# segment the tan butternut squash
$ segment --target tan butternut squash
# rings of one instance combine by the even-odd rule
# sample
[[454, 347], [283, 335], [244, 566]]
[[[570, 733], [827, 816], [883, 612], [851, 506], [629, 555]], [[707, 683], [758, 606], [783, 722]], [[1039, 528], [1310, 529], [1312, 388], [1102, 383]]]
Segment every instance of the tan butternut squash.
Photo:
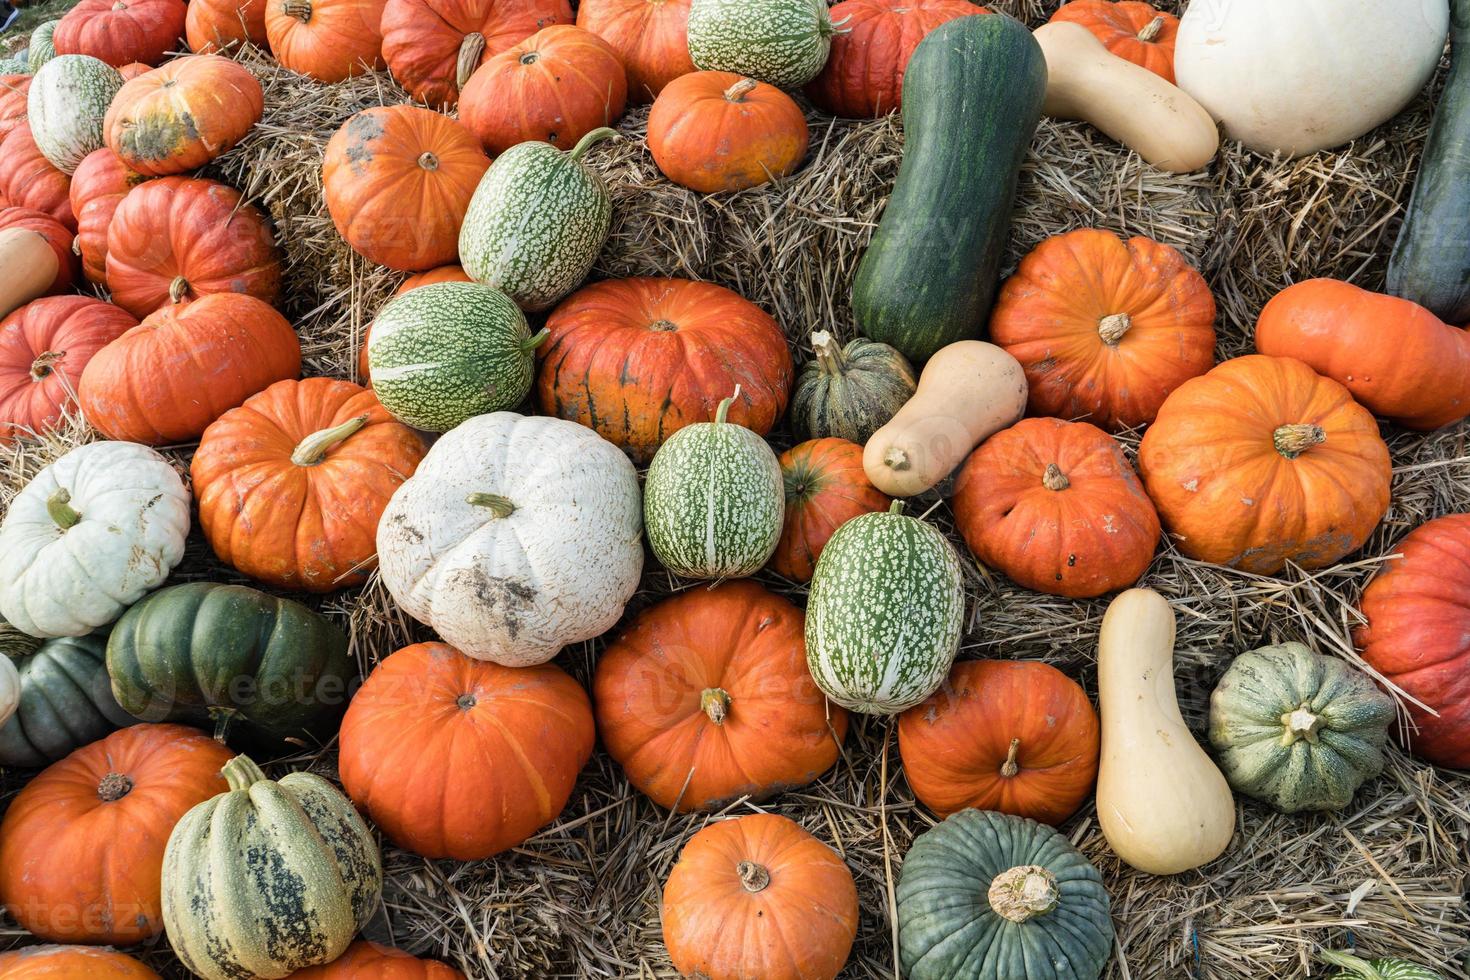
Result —
[[1219, 145], [1218, 129], [1210, 113], [1188, 94], [1155, 73], [1111, 53], [1097, 37], [1083, 25], [1069, 22], [1050, 22], [1033, 32], [1043, 51], [1049, 69], [1043, 112], [1053, 118], [1084, 120], [1135, 152], [1155, 168], [1173, 172], [1190, 172], [1202, 168], [1215, 156]]
[[57, 256], [47, 238], [38, 232], [23, 228], [0, 229], [0, 319], [34, 299], [45, 295], [55, 281], [59, 272]]
[[1182, 720], [1176, 697], [1173, 664], [1175, 619], [1167, 600], [1150, 589], [1131, 589], [1114, 598], [1103, 619], [1099, 644], [1098, 681], [1101, 722], [1101, 755], [1096, 797], [1099, 825], [1115, 853], [1127, 863], [1144, 872], [1159, 875], [1176, 874], [1202, 865], [1221, 855], [1232, 839], [1235, 820], [1234, 798], [1224, 777]]
[[1024, 413], [1028, 395], [1025, 373], [1018, 361], [1000, 347], [980, 341], [958, 341], [939, 349], [922, 370], [915, 393], [888, 422], [874, 433], [865, 445], [863, 464], [869, 480], [887, 496], [912, 496], [926, 491], [950, 474], [983, 439], [1015, 423]]

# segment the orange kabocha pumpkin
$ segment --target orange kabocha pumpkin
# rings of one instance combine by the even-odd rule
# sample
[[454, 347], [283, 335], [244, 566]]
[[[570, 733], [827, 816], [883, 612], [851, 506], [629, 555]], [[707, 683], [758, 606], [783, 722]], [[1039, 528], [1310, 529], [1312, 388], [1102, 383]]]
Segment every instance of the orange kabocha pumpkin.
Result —
[[1213, 364], [1215, 304], [1205, 281], [1175, 249], [1140, 236], [1124, 241], [1108, 231], [1081, 229], [1044, 240], [1023, 259], [1016, 273], [1004, 285], [990, 318], [990, 338], [1017, 359], [1025, 369], [1030, 390], [1028, 411], [1033, 415], [1070, 419], [1083, 417], [1112, 432], [1152, 421], [1168, 394], [1188, 379], [1208, 371]]
[[791, 97], [774, 86], [728, 72], [702, 71], [681, 76], [668, 84], [653, 103], [647, 122], [647, 145], [661, 172], [673, 182], [703, 193], [742, 190], [791, 174], [806, 156], [809, 135], [804, 113]]
[[555, 25], [542, 30], [485, 61], [462, 88], [458, 104], [460, 121], [471, 130], [490, 154], [497, 156], [516, 144], [533, 140], [549, 142], [563, 150], [571, 150], [588, 131], [613, 124], [624, 111], [627, 95], [625, 70], [615, 50], [599, 36], [572, 25]]
[[969, 807], [1012, 814], [1056, 825], [1074, 813], [1090, 795], [1098, 772], [1100, 737], [1098, 716], [1081, 687], [1056, 668], [1039, 662], [982, 660], [956, 663], [943, 687], [924, 702], [904, 712], [899, 718], [899, 748], [905, 774], [917, 798], [942, 818]]
[[69, 198], [77, 225], [75, 247], [81, 256], [82, 270], [88, 280], [102, 285], [106, 280], [107, 235], [116, 209], [128, 192], [146, 179], [123, 163], [111, 149], [102, 147], [89, 154], [81, 161], [71, 179]]
[[7, 980], [109, 980], [159, 980], [159, 975], [147, 966], [124, 954], [110, 950], [79, 946], [31, 946], [0, 954], [0, 975]]
[[35, 143], [28, 123], [23, 120], [12, 128], [0, 143], [0, 198], [10, 206], [30, 208], [50, 215], [69, 229], [75, 229], [77, 224], [69, 199], [71, 178], [47, 160]]
[[552, 664], [516, 668], [475, 660], [442, 643], [421, 643], [396, 651], [375, 668], [353, 699], [341, 726], [339, 770], [346, 793], [396, 845], [426, 857], [477, 861], [518, 845], [558, 816], [568, 800], [580, 770], [590, 758], [594, 742], [594, 719], [585, 691], [571, 676]]
[[1178, 18], [1137, 0], [1071, 0], [1062, 5], [1049, 19], [1077, 23], [1087, 28], [1115, 55], [1149, 70], [1173, 83], [1175, 79], [1173, 64], [1175, 44], [1179, 23]]
[[464, 974], [450, 966], [436, 961], [419, 959], [399, 950], [364, 940], [358, 940], [352, 944], [342, 956], [328, 965], [311, 967], [291, 973], [288, 980], [464, 980]]
[[460, 90], [483, 62], [547, 26], [574, 22], [568, 0], [387, 0], [382, 17], [383, 55], [396, 80], [417, 100], [431, 107], [454, 106]]
[[646, 463], [666, 438], [685, 425], [711, 420], [720, 401], [741, 387], [727, 418], [764, 435], [785, 412], [793, 370], [789, 348], [779, 326], [766, 312], [729, 290], [714, 284], [679, 279], [637, 278], [605, 281], [582, 288], [562, 302], [547, 321], [550, 339], [539, 348], [537, 398], [542, 412], [584, 424]]
[[781, 537], [768, 564], [773, 571], [795, 582], [810, 582], [818, 558], [827, 541], [840, 525], [860, 514], [887, 511], [892, 501], [868, 481], [862, 463], [863, 447], [848, 440], [837, 438], [821, 438], [800, 443], [783, 453], [779, 458], [785, 493], [785, 515]]
[[1261, 574], [1275, 574], [1289, 561], [1308, 570], [1328, 566], [1360, 547], [1385, 513], [1390, 499], [1391, 458], [1372, 415], [1354, 401], [1347, 389], [1294, 359], [1251, 355], [1224, 362], [1205, 375], [1187, 382], [1171, 395], [1142, 439], [1138, 460], [1148, 493], [1181, 552], [1190, 557]]
[[838, 854], [788, 818], [774, 814], [754, 814], [709, 824], [686, 843], [663, 891], [661, 913], [664, 943], [678, 973], [718, 980], [832, 980], [841, 972], [856, 936], [858, 899], [852, 875]]
[[11, 206], [0, 208], [0, 232], [15, 229], [27, 230], [39, 234], [47, 240], [56, 258], [57, 272], [47, 293], [54, 294], [66, 291], [72, 286], [75, 275], [75, 260], [72, 248], [73, 232], [51, 215], [31, 208]]
[[146, 176], [178, 174], [200, 168], [238, 143], [260, 118], [263, 110], [263, 92], [253, 73], [234, 61], [217, 55], [193, 55], [177, 58], [124, 84], [106, 113], [104, 128], [107, 144], [125, 165]]
[[1093, 425], [1050, 419], [1025, 419], [987, 439], [973, 452], [958, 473], [952, 502], [956, 524], [973, 553], [985, 564], [1000, 571], [1027, 589], [1074, 598], [1090, 598], [1135, 584], [1151, 562], [1161, 532], [1158, 514], [1116, 441]]
[[268, 44], [265, 26], [266, 0], [190, 0], [187, 9], [185, 32], [189, 48], [196, 53], [209, 53], [221, 50], [231, 50], [243, 42], [262, 48]]
[[28, 92], [31, 79], [31, 75], [0, 75], [0, 144], [10, 131], [28, 120]]
[[175, 823], [193, 806], [227, 790], [219, 770], [235, 753], [192, 728], [169, 724], [143, 724], [125, 728], [76, 751], [39, 774], [13, 799], [0, 827], [0, 900], [26, 930], [48, 941], [135, 945], [161, 932], [160, 881], [164, 848]]
[[714, 588], [685, 591], [646, 610], [601, 654], [593, 684], [600, 734], [609, 754], [622, 765], [631, 783], [661, 806], [682, 811], [713, 809], [744, 795], [762, 799], [815, 780], [836, 761], [847, 726], [846, 712], [827, 702], [806, 667], [803, 613], [788, 601], [747, 580], [735, 580]]
[[284, 67], [327, 83], [339, 82], [351, 76], [383, 67], [381, 21], [385, 0], [268, 0], [264, 20], [270, 50]]
[[357, 251], [370, 260], [397, 270], [423, 270], [453, 262], [458, 258], [458, 236], [469, 201], [490, 163], [472, 133], [458, 122], [436, 112], [410, 105], [369, 108], [349, 118], [327, 144], [323, 166], [324, 197], [339, 233]]
[[689, 0], [582, 0], [577, 9], [576, 25], [601, 37], [610, 44], [625, 66], [628, 98], [634, 105], [652, 101], [670, 81], [682, 75], [697, 71], [688, 51], [687, 26], [691, 4]]
[[58, 23], [52, 36], [56, 54], [79, 54], [92, 56], [118, 68], [136, 62], [157, 66], [167, 51], [176, 50], [184, 31], [187, 5], [181, 0], [80, 0]]

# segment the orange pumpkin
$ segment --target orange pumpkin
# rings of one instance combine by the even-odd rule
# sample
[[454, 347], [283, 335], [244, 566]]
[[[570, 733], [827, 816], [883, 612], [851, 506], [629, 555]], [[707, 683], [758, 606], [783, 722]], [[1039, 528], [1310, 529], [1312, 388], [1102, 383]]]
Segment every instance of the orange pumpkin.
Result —
[[72, 249], [73, 232], [51, 215], [31, 208], [11, 206], [0, 208], [0, 232], [12, 229], [22, 229], [38, 233], [47, 240], [56, 258], [57, 272], [46, 294], [61, 293], [71, 288], [75, 274], [75, 261]]
[[581, 0], [576, 13], [577, 26], [596, 34], [608, 42], [624, 64], [628, 97], [633, 104], [651, 102], [673, 78], [696, 71], [688, 50], [687, 27], [691, 0]]
[[471, 132], [459, 123], [439, 113], [414, 106], [373, 107], [353, 115], [333, 136], [326, 147], [323, 168], [324, 197], [337, 229], [350, 246], [370, 260], [397, 270], [426, 270], [458, 259], [458, 236], [469, 201], [490, 163]]
[[609, 754], [622, 765], [631, 783], [661, 806], [682, 811], [714, 809], [743, 795], [762, 799], [815, 780], [836, 761], [847, 726], [846, 712], [827, 702], [806, 667], [803, 613], [788, 601], [745, 579], [706, 589], [687, 590], [644, 611], [601, 655], [593, 685], [599, 731]]
[[946, 683], [924, 702], [904, 712], [899, 719], [899, 751], [906, 777], [918, 800], [942, 818], [966, 808], [1000, 811], [1055, 825], [1070, 817], [1091, 794], [1099, 764], [1100, 730], [1098, 717], [1082, 688], [1056, 668], [1039, 662], [982, 660], [956, 663]]
[[971, 454], [956, 477], [953, 504], [956, 525], [977, 558], [1029, 590], [1075, 598], [1094, 597], [1135, 584], [1150, 564], [1161, 533], [1158, 515], [1119, 446], [1110, 436], [1090, 424], [1052, 419], [1025, 419], [987, 439]]
[[270, 49], [283, 67], [330, 84], [384, 66], [380, 25], [385, 0], [267, 0], [264, 23]]
[[139, 62], [132, 62], [118, 68], [118, 72], [122, 77], [124, 82], [129, 81], [147, 72], [152, 70], [152, 66]]
[[518, 143], [539, 139], [568, 151], [592, 129], [612, 125], [624, 111], [627, 95], [625, 70], [615, 50], [599, 36], [572, 25], [555, 25], [542, 30], [485, 61], [462, 88], [458, 104], [460, 121], [470, 129], [489, 153], [496, 156]]
[[143, 964], [121, 953], [110, 950], [79, 946], [38, 945], [0, 954], [0, 975], [9, 980], [75, 980], [81, 976], [90, 980], [160, 980], [159, 975]]
[[791, 97], [774, 86], [728, 72], [700, 71], [678, 77], [665, 86], [653, 103], [647, 122], [647, 145], [661, 172], [673, 182], [703, 193], [742, 190], [791, 174], [806, 156], [809, 135], [804, 113]]
[[223, 293], [160, 309], [91, 358], [83, 373], [77, 394], [86, 420], [110, 438], [155, 445], [194, 441], [222, 414], [277, 381], [298, 376], [301, 366], [300, 344], [290, 324], [273, 308], [251, 296]]
[[1088, 29], [1115, 55], [1148, 69], [1171, 83], [1175, 81], [1173, 65], [1175, 44], [1179, 23], [1177, 17], [1138, 0], [1069, 0], [1051, 16], [1050, 21], [1067, 21], [1080, 24]]
[[181, 0], [81, 0], [58, 21], [53, 37], [56, 54], [82, 54], [97, 58], [116, 68], [137, 62], [156, 66], [168, 51], [175, 49], [184, 32], [187, 5]]
[[107, 145], [129, 168], [148, 177], [176, 174], [198, 169], [237, 144], [260, 118], [263, 110], [263, 92], [253, 73], [234, 61], [217, 55], [193, 55], [177, 58], [124, 84], [114, 98], [103, 121]]
[[550, 338], [538, 350], [537, 400], [543, 413], [585, 424], [630, 453], [636, 461], [647, 462], [666, 438], [685, 425], [711, 420], [720, 401], [741, 387], [727, 418], [764, 435], [785, 412], [793, 371], [790, 352], [781, 329], [766, 312], [729, 290], [714, 284], [677, 279], [637, 278], [603, 281], [583, 288], [561, 302], [546, 323]]
[[887, 511], [892, 501], [868, 481], [862, 463], [863, 447], [848, 440], [837, 438], [820, 438], [801, 443], [784, 452], [779, 458], [785, 493], [785, 515], [781, 537], [768, 564], [772, 570], [791, 581], [810, 582], [818, 558], [827, 541], [840, 525], [862, 513]]
[[555, 665], [510, 668], [472, 659], [441, 643], [422, 643], [399, 650], [377, 666], [352, 700], [341, 726], [339, 772], [348, 795], [396, 845], [426, 857], [478, 860], [517, 846], [556, 817], [567, 803], [579, 772], [592, 755], [595, 722], [586, 694], [577, 682]]
[[1147, 491], [1178, 548], [1189, 557], [1260, 574], [1275, 574], [1289, 561], [1308, 570], [1328, 566], [1360, 547], [1385, 513], [1390, 499], [1391, 458], [1372, 415], [1354, 401], [1346, 388], [1294, 359], [1251, 355], [1224, 362], [1205, 375], [1185, 383], [1169, 397], [1142, 439], [1138, 460]]
[[28, 104], [27, 99], [31, 75], [0, 74], [0, 144], [10, 131], [28, 120]]
[[1139, 236], [1124, 241], [1108, 231], [1081, 229], [1046, 239], [1023, 259], [1016, 273], [1004, 284], [990, 318], [990, 338], [1022, 363], [1029, 383], [1029, 414], [1067, 419], [1083, 417], [1114, 432], [1152, 421], [1167, 396], [1182, 383], [1209, 370], [1214, 362], [1214, 301], [1205, 281], [1174, 248]]
[[71, 177], [51, 164], [35, 144], [28, 122], [23, 120], [11, 128], [0, 144], [0, 199], [10, 206], [30, 208], [50, 215], [69, 229], [76, 230], [77, 224], [69, 199]]
[[105, 283], [106, 273], [107, 236], [114, 213], [129, 190], [146, 179], [121, 161], [111, 149], [102, 147], [85, 156], [72, 176], [69, 193], [70, 203], [78, 225], [74, 246], [81, 256], [82, 270], [88, 280], [99, 285]]
[[265, 25], [266, 0], [190, 0], [187, 7], [185, 33], [189, 48], [196, 53], [208, 53], [232, 50], [244, 42], [264, 49], [268, 43]]
[[327, 965], [311, 967], [291, 973], [289, 980], [464, 980], [464, 974], [450, 966], [436, 961], [415, 958], [400, 950], [363, 940], [352, 943], [340, 958]]
[[218, 770], [234, 755], [228, 748], [192, 728], [169, 724], [144, 724], [125, 728], [74, 752], [33, 778], [12, 801], [0, 829], [0, 900], [25, 929], [46, 941], [134, 945], [161, 932], [160, 882], [164, 848], [175, 822], [195, 805], [228, 789]]
[[859, 902], [853, 877], [839, 855], [788, 818], [774, 814], [755, 814], [709, 824], [692, 837], [682, 850], [663, 890], [661, 913], [664, 942], [674, 966], [682, 975], [705, 977], [711, 980], [832, 980], [842, 971], [856, 935]]

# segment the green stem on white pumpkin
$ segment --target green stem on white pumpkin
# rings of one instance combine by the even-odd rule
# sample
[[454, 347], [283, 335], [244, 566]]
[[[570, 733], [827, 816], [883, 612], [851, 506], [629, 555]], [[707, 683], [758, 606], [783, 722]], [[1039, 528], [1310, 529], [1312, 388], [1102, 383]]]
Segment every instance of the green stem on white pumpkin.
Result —
[[328, 451], [360, 430], [367, 422], [369, 417], [366, 413], [352, 418], [336, 426], [314, 432], [303, 439], [295, 448], [290, 457], [293, 464], [299, 466], [314, 466], [320, 464], [325, 458]]
[[1003, 778], [1013, 778], [1019, 774], [1020, 768], [1018, 762], [1018, 755], [1020, 744], [1020, 738], [1013, 738], [1010, 743], [1007, 756], [1001, 767], [1000, 773]]
[[1148, 24], [1137, 33], [1136, 38], [1140, 41], [1147, 42], [1151, 42], [1157, 39], [1164, 25], [1165, 21], [1163, 16], [1155, 16]]
[[231, 791], [246, 791], [254, 784], [268, 779], [260, 767], [245, 755], [238, 755], [227, 762], [221, 769], [221, 774], [225, 779]]
[[1295, 459], [1308, 450], [1327, 441], [1325, 432], [1321, 426], [1307, 423], [1294, 423], [1280, 426], [1273, 432], [1273, 443], [1276, 450], [1286, 459]]
[[1056, 463], [1048, 463], [1042, 477], [1042, 484], [1046, 489], [1058, 492], [1070, 488], [1070, 481]]
[[737, 866], [737, 873], [745, 890], [751, 893], [757, 893], [765, 889], [770, 883], [771, 878], [769, 870], [764, 866], [758, 863], [750, 861], [742, 861]]
[[724, 399], [718, 404], [714, 420], [716, 424], [726, 424], [729, 410], [734, 401], [740, 397], [741, 391], [741, 386], [738, 382], [732, 395]]
[[488, 508], [495, 517], [501, 519], [509, 517], [516, 509], [515, 504], [508, 498], [501, 495], [487, 492], [474, 492], [467, 495], [465, 499], [467, 504]]
[[617, 131], [607, 127], [600, 127], [589, 132], [580, 139], [569, 153], [569, 159], [574, 162], [580, 161], [592, 146], [604, 139], [618, 136]]
[[25, 633], [2, 619], [0, 619], [0, 655], [8, 657], [19, 666], [19, 662], [39, 651], [45, 640]]
[[717, 725], [722, 724], [728, 714], [731, 702], [729, 694], [722, 688], [715, 687], [706, 689], [701, 693], [700, 704], [701, 709], [712, 722]]
[[1026, 865], [1011, 868], [994, 877], [988, 891], [987, 899], [992, 910], [1006, 920], [1019, 924], [1037, 916], [1047, 914], [1056, 908], [1060, 900], [1055, 875], [1042, 866]]
[[66, 351], [46, 350], [36, 357], [31, 367], [30, 376], [33, 382], [39, 382], [53, 373], [55, 364], [64, 358]]
[[1318, 741], [1317, 731], [1323, 726], [1323, 718], [1309, 709], [1308, 705], [1304, 703], [1298, 708], [1281, 716], [1281, 721], [1285, 729], [1282, 739], [1282, 746], [1289, 746], [1302, 739], [1314, 744]]
[[479, 65], [486, 46], [486, 40], [483, 34], [476, 32], [471, 32], [465, 36], [460, 46], [456, 61], [456, 86], [462, 90]]
[[739, 103], [744, 101], [746, 95], [753, 91], [760, 84], [752, 78], [742, 78], [722, 92], [724, 97], [728, 102]]
[[171, 303], [178, 304], [187, 296], [190, 287], [186, 278], [180, 275], [172, 280], [169, 287], [169, 298]]
[[811, 333], [811, 343], [821, 373], [831, 376], [840, 376], [846, 372], [848, 365], [840, 346], [828, 331], [821, 330]]
[[521, 344], [521, 351], [528, 353], [538, 348], [549, 336], [549, 328], [543, 327], [540, 331], [530, 337]]
[[1131, 316], [1125, 312], [1121, 312], [1102, 317], [1098, 322], [1098, 330], [1099, 336], [1105, 344], [1111, 347], [1115, 347], [1132, 327]]
[[46, 504], [48, 515], [63, 531], [74, 527], [82, 518], [82, 514], [70, 505], [71, 493], [64, 487], [58, 487], [48, 498]]
[[98, 798], [105, 802], [115, 802], [123, 798], [133, 789], [134, 783], [129, 777], [121, 773], [110, 771], [99, 781], [97, 792]]
[[1357, 973], [1364, 980], [1385, 980], [1381, 972], [1374, 967], [1370, 962], [1345, 951], [1322, 950], [1317, 954], [1317, 958], [1324, 963]]

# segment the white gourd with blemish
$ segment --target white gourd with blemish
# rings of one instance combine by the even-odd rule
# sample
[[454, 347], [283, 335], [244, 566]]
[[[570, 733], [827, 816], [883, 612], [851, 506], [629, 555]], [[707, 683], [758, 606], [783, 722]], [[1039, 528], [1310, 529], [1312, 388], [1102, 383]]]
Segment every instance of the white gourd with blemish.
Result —
[[56, 56], [42, 65], [33, 78], [27, 94], [27, 118], [36, 147], [53, 165], [68, 175], [72, 174], [85, 156], [104, 146], [103, 125], [107, 110], [124, 81], [117, 69], [96, 58], [75, 54]]

